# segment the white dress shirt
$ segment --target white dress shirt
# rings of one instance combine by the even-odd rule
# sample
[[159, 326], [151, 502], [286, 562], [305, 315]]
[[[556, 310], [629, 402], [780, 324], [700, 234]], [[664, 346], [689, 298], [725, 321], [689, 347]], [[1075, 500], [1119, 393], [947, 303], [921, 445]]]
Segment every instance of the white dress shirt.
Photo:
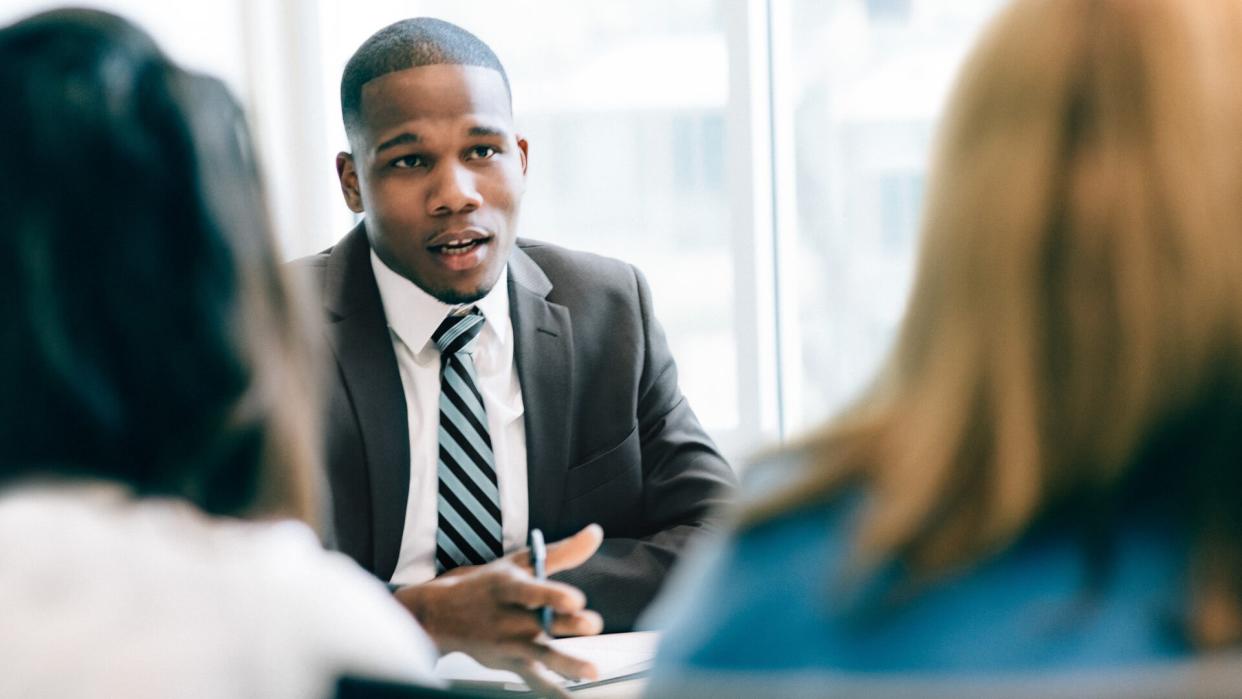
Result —
[[250, 522], [209, 516], [181, 500], [134, 497], [122, 486], [101, 481], [15, 486], [0, 492], [0, 659], [0, 697], [106, 697], [216, 699], [255, 697], [286, 699], [332, 696], [337, 677], [343, 674], [438, 685], [431, 672], [437, 654], [433, 643], [381, 584], [342, 554], [326, 552], [305, 524], [293, 522]]
[[[435, 576], [435, 538], [437, 529], [438, 441], [440, 385], [440, 352], [430, 337], [445, 318], [464, 307], [442, 303], [385, 265], [372, 250], [371, 262], [387, 321], [406, 400], [410, 449], [410, 486], [401, 545], [391, 583], [406, 585], [424, 582]], [[502, 516], [503, 546], [505, 553], [524, 547], [528, 524], [527, 475], [523, 402], [515, 363], [513, 331], [509, 311], [507, 266], [491, 291], [474, 305], [482, 312], [485, 322], [472, 353], [493, 449]]]

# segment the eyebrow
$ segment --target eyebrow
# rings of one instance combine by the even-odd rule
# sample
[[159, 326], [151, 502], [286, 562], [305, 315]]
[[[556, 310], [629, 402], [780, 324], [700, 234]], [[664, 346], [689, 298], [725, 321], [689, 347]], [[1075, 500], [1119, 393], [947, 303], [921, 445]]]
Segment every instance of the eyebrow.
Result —
[[379, 144], [375, 150], [377, 154], [387, 149], [400, 145], [408, 143], [418, 143], [422, 140], [417, 134], [409, 132], [403, 132], [394, 137], [387, 140]]
[[468, 136], [490, 136], [501, 137], [506, 136], [508, 132], [499, 128], [484, 126], [473, 126], [468, 131]]
[[[418, 134], [411, 132], [403, 132], [379, 144], [375, 149], [376, 154], [390, 148], [405, 144], [416, 144], [422, 142], [422, 138]], [[471, 126], [466, 133], [471, 137], [504, 137], [508, 135], [507, 131], [501, 128], [486, 126]]]

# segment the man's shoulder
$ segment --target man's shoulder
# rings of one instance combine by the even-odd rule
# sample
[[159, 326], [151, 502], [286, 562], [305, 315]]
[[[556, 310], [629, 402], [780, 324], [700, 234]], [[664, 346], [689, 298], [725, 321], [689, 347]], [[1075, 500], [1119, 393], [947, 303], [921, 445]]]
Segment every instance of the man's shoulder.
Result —
[[538, 266], [557, 288], [570, 287], [583, 290], [610, 288], [634, 289], [637, 271], [631, 264], [617, 259], [593, 253], [570, 249], [562, 246], [532, 239], [518, 238], [517, 247]]
[[332, 245], [316, 253], [293, 259], [286, 263], [290, 268], [308, 275], [313, 279], [321, 281], [335, 258], [337, 264], [355, 268], [359, 262], [369, 254], [369, 247], [364, 226], [361, 222]]
[[301, 271], [305, 271], [313, 273], [320, 273], [327, 268], [328, 260], [336, 246], [332, 246], [319, 252], [290, 260], [286, 262], [288, 267]]
[[322, 301], [324, 297], [330, 256], [333, 248], [329, 248], [321, 252], [290, 260], [285, 263], [290, 276], [302, 289], [308, 298]]

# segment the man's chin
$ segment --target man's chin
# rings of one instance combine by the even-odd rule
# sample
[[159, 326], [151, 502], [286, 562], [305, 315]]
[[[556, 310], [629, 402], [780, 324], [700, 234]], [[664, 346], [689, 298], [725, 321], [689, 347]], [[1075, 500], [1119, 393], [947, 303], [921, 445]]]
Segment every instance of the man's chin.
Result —
[[500, 275], [496, 274], [489, 279], [469, 285], [453, 286], [441, 286], [434, 288], [423, 287], [424, 291], [443, 303], [450, 305], [469, 304], [479, 301], [489, 293], [498, 281]]
[[471, 291], [452, 289], [443, 289], [429, 292], [435, 298], [443, 303], [450, 305], [457, 305], [474, 303], [482, 299], [490, 292], [492, 285], [485, 287], [480, 287]]
[[464, 274], [454, 278], [429, 279], [409, 278], [417, 286], [430, 295], [445, 304], [452, 305], [475, 303], [487, 295], [499, 281], [504, 267], [500, 265], [500, 269], [488, 270], [482, 274], [471, 275], [466, 279]]

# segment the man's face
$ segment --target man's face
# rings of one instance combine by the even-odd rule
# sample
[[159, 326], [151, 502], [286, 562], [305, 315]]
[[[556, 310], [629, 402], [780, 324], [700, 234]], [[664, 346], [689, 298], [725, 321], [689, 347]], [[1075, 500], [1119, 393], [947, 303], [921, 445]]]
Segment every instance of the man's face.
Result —
[[445, 304], [469, 303], [486, 295], [496, 283], [514, 243], [519, 206], [525, 185], [527, 142], [514, 133], [508, 94], [500, 73], [487, 68], [455, 65], [430, 65], [389, 73], [364, 84], [361, 96], [359, 126], [350, 138], [354, 153], [337, 155], [337, 168], [346, 202], [354, 212], [366, 212], [366, 227], [370, 243], [383, 262]]

